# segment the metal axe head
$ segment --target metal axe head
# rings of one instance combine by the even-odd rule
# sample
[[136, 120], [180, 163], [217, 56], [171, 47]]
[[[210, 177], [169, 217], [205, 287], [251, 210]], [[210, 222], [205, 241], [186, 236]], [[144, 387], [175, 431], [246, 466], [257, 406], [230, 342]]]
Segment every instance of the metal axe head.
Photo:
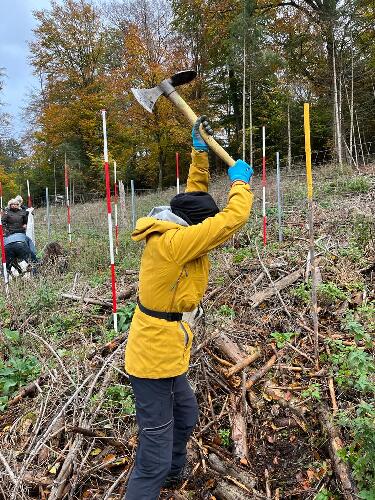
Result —
[[168, 96], [175, 90], [174, 87], [182, 85], [191, 82], [197, 75], [196, 71], [190, 70], [186, 70], [177, 73], [170, 78], [162, 81], [159, 85], [150, 89], [142, 89], [130, 88], [137, 100], [145, 109], [151, 113], [153, 112], [153, 108], [158, 98], [162, 95]]

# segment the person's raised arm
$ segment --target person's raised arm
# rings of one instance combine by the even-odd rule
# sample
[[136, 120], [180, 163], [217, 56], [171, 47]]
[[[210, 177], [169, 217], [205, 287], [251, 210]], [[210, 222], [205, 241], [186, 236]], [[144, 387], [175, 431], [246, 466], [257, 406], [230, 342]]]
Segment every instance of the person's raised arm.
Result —
[[233, 166], [228, 169], [228, 173], [231, 183], [231, 187], [227, 206], [215, 216], [207, 218], [201, 223], [187, 227], [174, 231], [168, 231], [165, 237], [168, 242], [171, 259], [182, 265], [196, 258], [206, 254], [211, 250], [224, 242], [246, 223], [249, 217], [253, 199], [253, 195], [250, 190], [249, 182], [253, 173], [252, 167], [242, 160], [238, 160]]
[[192, 162], [190, 166], [187, 182], [186, 192], [199, 191], [208, 192], [209, 173], [208, 147], [198, 131], [201, 124], [202, 124], [206, 132], [212, 136], [213, 132], [205, 116], [201, 116], [195, 123], [192, 130]]

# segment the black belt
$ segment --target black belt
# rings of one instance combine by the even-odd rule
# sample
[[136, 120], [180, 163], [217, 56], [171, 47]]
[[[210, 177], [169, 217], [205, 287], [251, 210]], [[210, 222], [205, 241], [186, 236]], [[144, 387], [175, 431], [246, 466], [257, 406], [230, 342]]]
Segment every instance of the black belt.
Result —
[[141, 311], [141, 312], [155, 318], [162, 319], [172, 322], [181, 321], [183, 316], [182, 313], [172, 312], [164, 312], [152, 310], [147, 308], [140, 303], [139, 299], [137, 299], [138, 306]]

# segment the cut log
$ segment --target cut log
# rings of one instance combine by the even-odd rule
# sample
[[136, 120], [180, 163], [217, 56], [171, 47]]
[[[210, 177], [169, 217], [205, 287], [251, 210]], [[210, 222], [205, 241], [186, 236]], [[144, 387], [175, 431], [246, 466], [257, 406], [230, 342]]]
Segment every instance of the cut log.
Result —
[[339, 451], [343, 449], [342, 439], [339, 431], [333, 423], [332, 414], [322, 404], [318, 409], [319, 420], [323, 429], [329, 436], [329, 451], [335, 473], [338, 480], [341, 485], [342, 498], [345, 500], [354, 500], [358, 498], [358, 490], [355, 484], [348, 466], [339, 456]]
[[242, 361], [247, 356], [224, 332], [220, 332], [217, 337], [213, 339], [213, 343], [217, 349], [221, 352], [234, 363], [238, 363]]
[[246, 421], [243, 410], [242, 396], [236, 397], [234, 393], [230, 394], [231, 408], [231, 422], [232, 426], [231, 431], [231, 435], [234, 446], [233, 453], [236, 460], [241, 461], [245, 461], [246, 464], [248, 460], [247, 426]]
[[231, 484], [221, 479], [218, 482], [213, 492], [214, 497], [220, 500], [237, 500], [247, 498], [253, 498], [253, 495], [245, 490], [241, 489], [234, 484]]
[[270, 298], [278, 292], [288, 287], [297, 281], [304, 273], [304, 269], [298, 269], [292, 273], [282, 278], [264, 290], [256, 293], [252, 295], [250, 304], [252, 308], [255, 308], [261, 304], [261, 303]]
[[230, 476], [232, 477], [241, 483], [248, 489], [252, 491], [256, 483], [255, 478], [247, 471], [243, 470], [231, 463], [225, 463], [219, 459], [217, 455], [211, 452], [208, 457], [209, 464], [211, 468], [222, 476]]

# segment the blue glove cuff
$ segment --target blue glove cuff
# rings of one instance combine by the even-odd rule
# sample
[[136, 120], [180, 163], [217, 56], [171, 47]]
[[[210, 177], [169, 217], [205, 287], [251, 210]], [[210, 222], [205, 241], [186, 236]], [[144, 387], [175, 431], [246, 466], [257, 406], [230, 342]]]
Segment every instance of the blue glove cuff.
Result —
[[238, 181], [242, 181], [249, 184], [251, 178], [253, 174], [253, 170], [251, 166], [242, 160], [237, 160], [233, 166], [228, 169], [228, 175], [230, 179], [231, 183]]

